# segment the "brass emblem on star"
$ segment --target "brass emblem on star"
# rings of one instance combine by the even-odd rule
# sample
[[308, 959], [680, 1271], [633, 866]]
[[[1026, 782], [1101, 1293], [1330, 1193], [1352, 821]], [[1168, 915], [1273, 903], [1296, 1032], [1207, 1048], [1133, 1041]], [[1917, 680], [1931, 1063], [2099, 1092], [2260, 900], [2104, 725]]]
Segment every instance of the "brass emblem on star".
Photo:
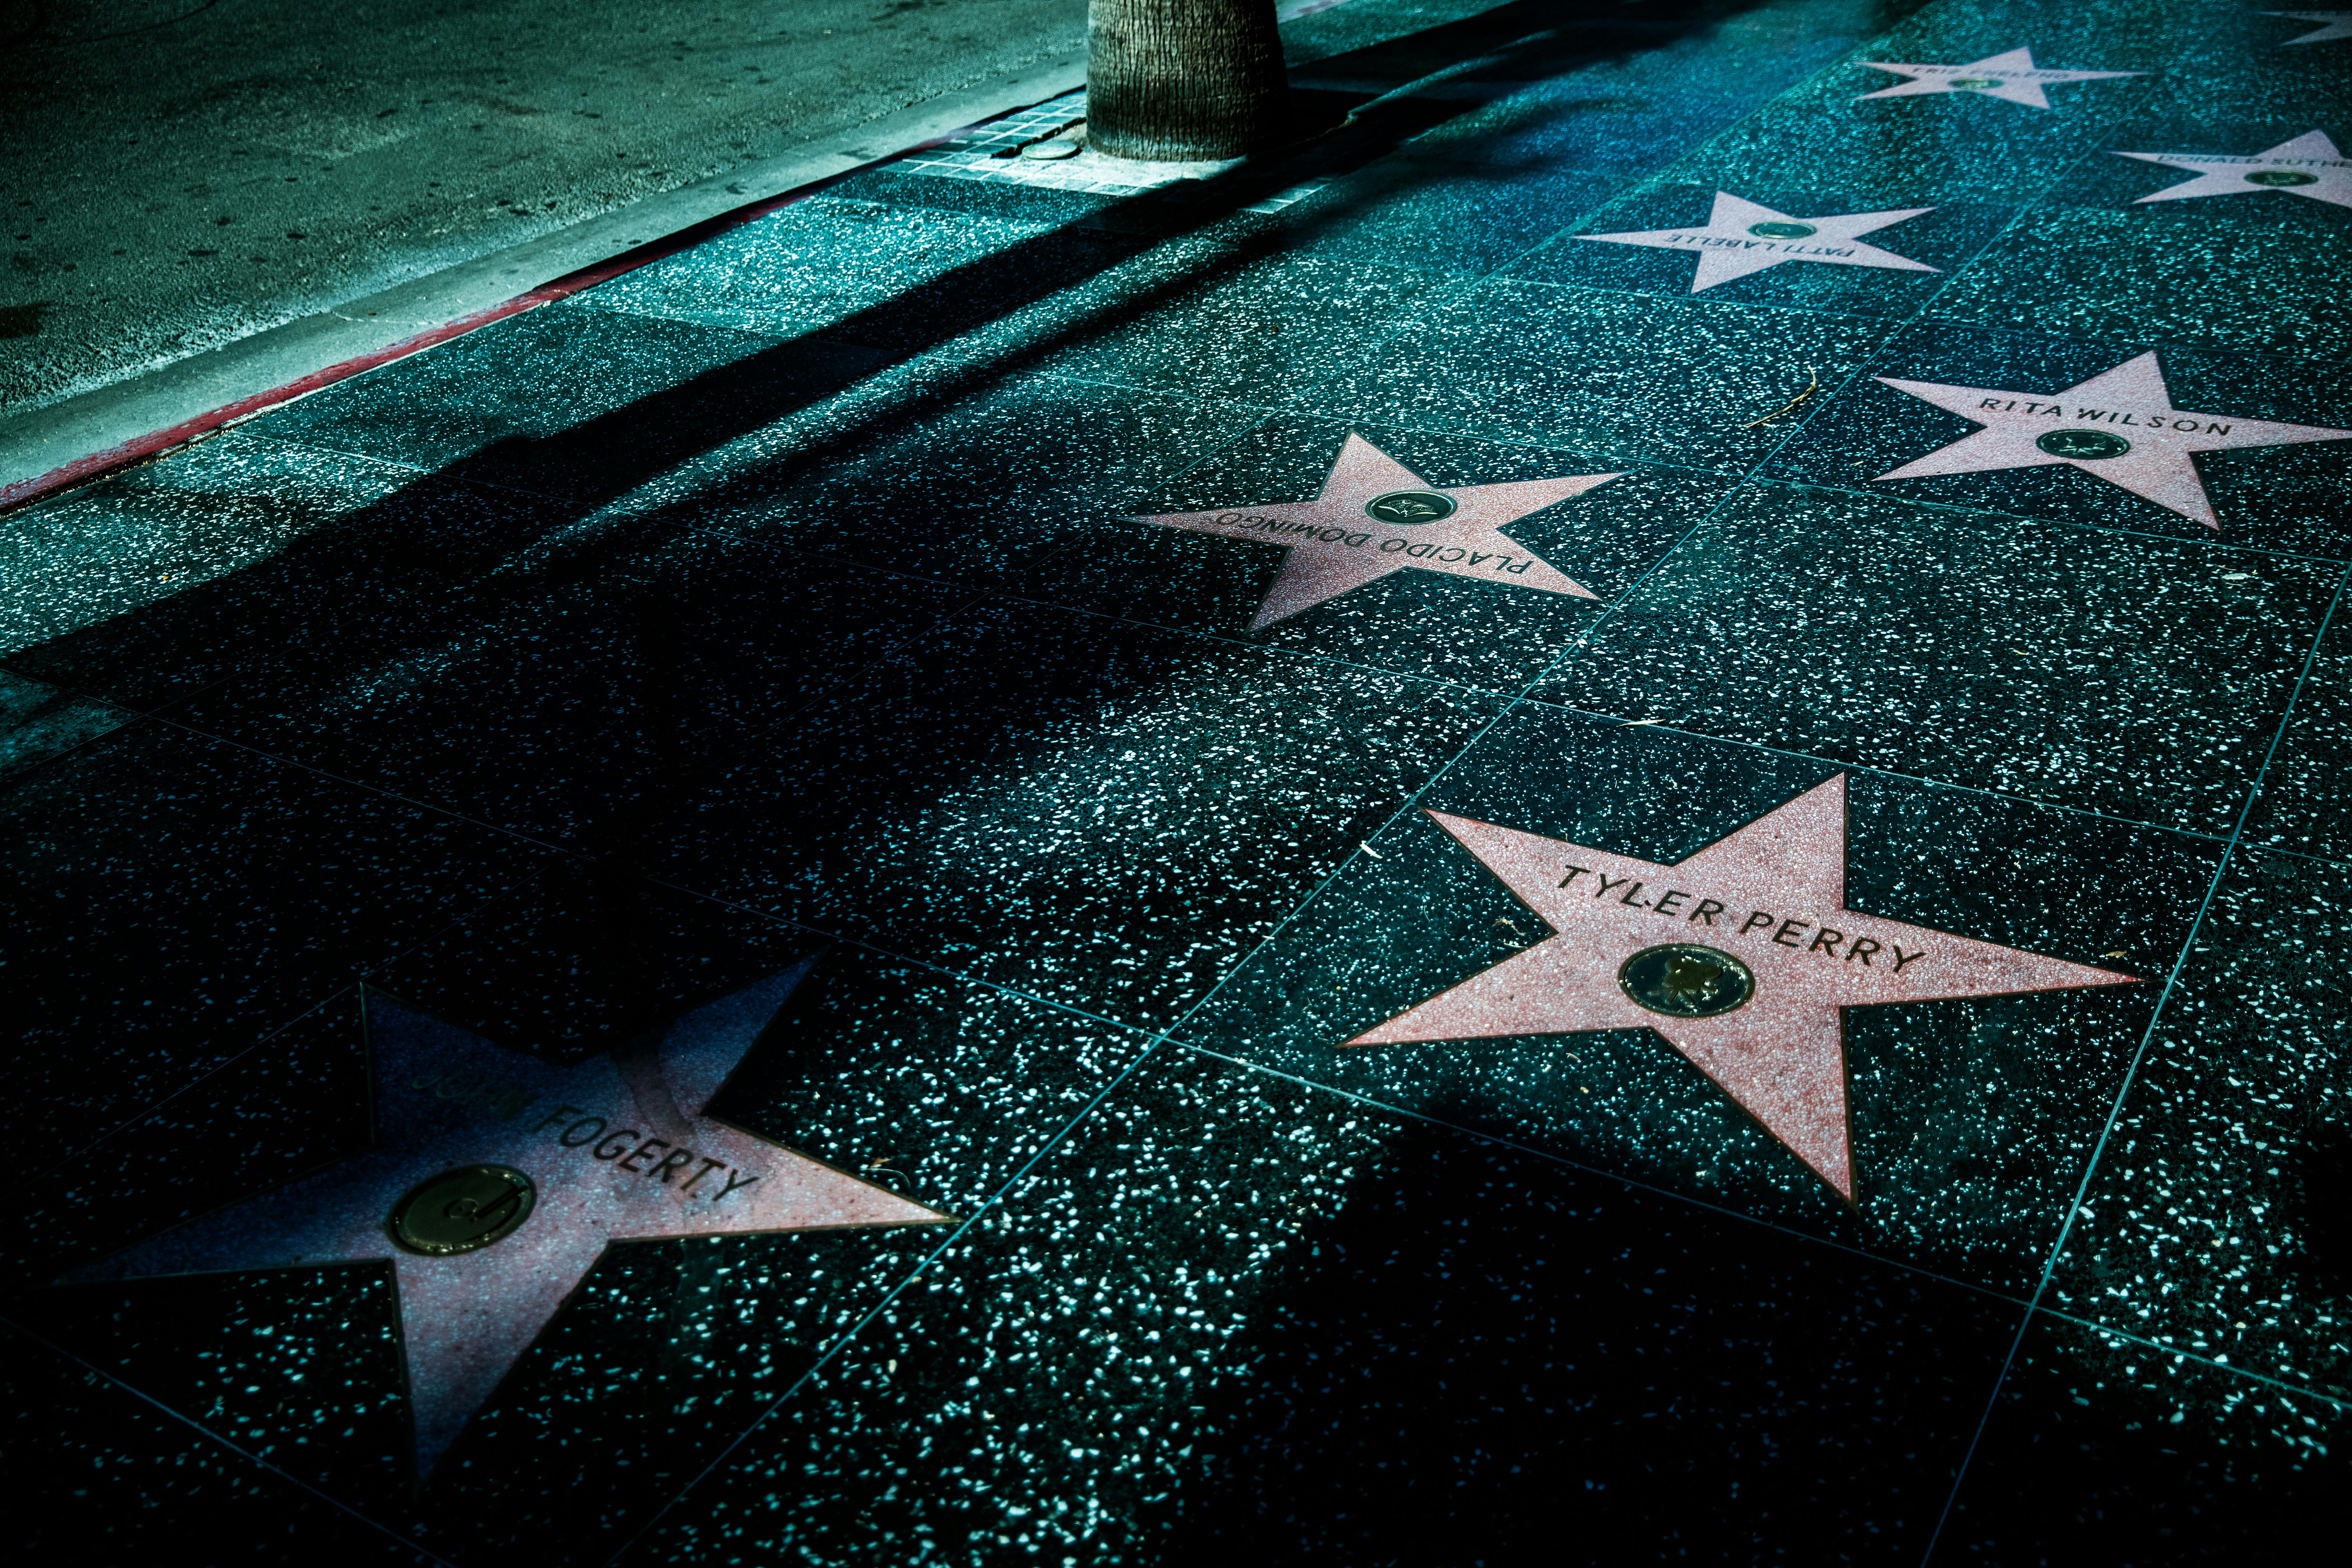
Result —
[[2072, 385], [2050, 391], [1990, 388], [1878, 376], [1879, 383], [1971, 421], [1978, 430], [1875, 478], [1873, 483], [2063, 464], [2217, 531], [2221, 524], [2193, 459], [2202, 452], [2352, 438], [2352, 431], [2189, 411], [2175, 405], [2156, 352], [2150, 351]]
[[1734, 1011], [1755, 994], [1754, 973], [1734, 955], [1712, 948], [1692, 944], [1665, 944], [1646, 948], [1629, 957], [1618, 970], [1619, 984], [1630, 1000], [1653, 1012], [1677, 1017], [1706, 1017]]
[[1520, 519], [1605, 483], [1618, 476], [1605, 473], [1457, 487], [1434, 487], [1352, 432], [1314, 500], [1253, 504], [1247, 511], [1234, 509], [1137, 517], [1156, 526], [1283, 546], [1286, 558], [1248, 626], [1255, 631], [1399, 572], [1409, 569], [1585, 598], [1598, 597], [1501, 530]]
[[1416, 524], [1434, 521], [1451, 515], [1458, 509], [1454, 498], [1432, 491], [1395, 491], [1379, 497], [1365, 505], [1366, 514], [1377, 520], [1394, 524]]
[[2128, 440], [2111, 432], [2084, 429], [2062, 429], [2046, 433], [2037, 437], [2035, 444], [2040, 450], [2056, 457], [2080, 460], [2101, 460], [2123, 456], [2131, 450]]
[[465, 1166], [438, 1174], [410, 1191], [394, 1208], [388, 1223], [393, 1240], [407, 1251], [427, 1257], [446, 1257], [479, 1250], [510, 1236], [528, 1219], [536, 1200], [535, 1184], [521, 1172], [507, 1165], [484, 1163]]
[[1849, 1203], [1857, 1200], [1843, 1029], [1845, 1008], [2136, 984], [2135, 977], [1856, 910], [1846, 906], [1846, 776], [1839, 773], [1671, 865], [1431, 809], [1426, 814], [1550, 928], [1546, 938], [1341, 1043], [1347, 1048], [1643, 1028], [1663, 1037]]

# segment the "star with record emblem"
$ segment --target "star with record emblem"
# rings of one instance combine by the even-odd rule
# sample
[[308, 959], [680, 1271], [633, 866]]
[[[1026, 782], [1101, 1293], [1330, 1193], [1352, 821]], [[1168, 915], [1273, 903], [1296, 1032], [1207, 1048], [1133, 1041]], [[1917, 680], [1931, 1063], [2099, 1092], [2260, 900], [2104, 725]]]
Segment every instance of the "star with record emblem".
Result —
[[2263, 13], [2263, 15], [2323, 24], [2314, 30], [2285, 40], [2281, 47], [2341, 40], [2352, 37], [2352, 12], [2332, 11], [2328, 12]]
[[2347, 161], [2325, 132], [2315, 130], [2252, 155], [2223, 155], [2186, 153], [2116, 152], [2112, 154], [2195, 173], [2200, 176], [2136, 199], [2135, 205], [2271, 191], [2281, 192], [2345, 206], [2352, 206], [2352, 161]]
[[1841, 773], [1671, 866], [1433, 810], [1428, 815], [1550, 927], [1550, 937], [1348, 1041], [1348, 1047], [1643, 1028], [1655, 1031], [1849, 1203], [1856, 1194], [1841, 1014], [1844, 1008], [2138, 983], [2137, 978], [1853, 910], [1845, 905], [1846, 775]]
[[1689, 251], [1697, 257], [1690, 292], [1696, 292], [1788, 262], [1806, 262], [1934, 272], [1941, 269], [1858, 241], [1857, 237], [1925, 214], [1933, 208], [1904, 209], [1799, 218], [1718, 190], [1706, 223], [1702, 226], [1572, 237], [1580, 240]]
[[2148, 73], [2134, 71], [2091, 71], [2044, 69], [2035, 67], [2030, 47], [2021, 47], [1960, 65], [1864, 62], [1868, 68], [1906, 77], [1906, 82], [1860, 96], [1856, 100], [1958, 92], [1971, 92], [2042, 110], [2052, 109], [2044, 91], [2046, 85], [2132, 77]]
[[2151, 351], [2074, 385], [2053, 392], [2025, 392], [1875, 377], [1879, 382], [1983, 426], [1978, 432], [1878, 477], [1873, 482], [2061, 464], [2088, 473], [2213, 529], [2220, 526], [2191, 457], [2198, 452], [2349, 438], [2351, 431], [2180, 410], [2173, 405], [2156, 352]]
[[1499, 531], [1504, 527], [1558, 501], [1589, 491], [1620, 476], [1609, 473], [1451, 488], [1432, 487], [1362, 437], [1350, 432], [1318, 495], [1313, 500], [1135, 517], [1129, 521], [1286, 548], [1286, 559], [1248, 627], [1254, 631], [1406, 568], [1585, 598], [1599, 597]]
[[76, 1274], [75, 1282], [383, 1260], [394, 1267], [419, 1478], [426, 1475], [614, 1241], [945, 1222], [948, 1216], [709, 1118], [704, 1109], [809, 966], [805, 963], [686, 1016], [653, 1047], [564, 1068], [507, 1050], [370, 992], [365, 1003], [379, 1136], [373, 1151], [163, 1234]]

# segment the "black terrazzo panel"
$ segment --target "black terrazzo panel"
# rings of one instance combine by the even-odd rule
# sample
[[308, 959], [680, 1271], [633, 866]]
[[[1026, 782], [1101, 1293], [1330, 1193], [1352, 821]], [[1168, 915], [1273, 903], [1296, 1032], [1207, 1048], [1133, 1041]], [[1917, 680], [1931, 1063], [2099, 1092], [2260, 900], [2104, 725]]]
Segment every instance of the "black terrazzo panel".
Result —
[[[1348, 1047], [1343, 1042], [1548, 936], [1543, 921], [1419, 809], [1385, 831], [1259, 952], [1179, 1033], [1201, 1047], [1943, 1274], [2029, 1294], [2149, 1017], [2153, 988], [2138, 986], [1850, 1009], [1843, 1025], [1858, 1193], [1849, 1206], [1716, 1086], [1648, 1030]], [[1845, 872], [1849, 908], [2049, 955], [2157, 977], [2183, 937], [2219, 853], [2212, 844], [1982, 795], [1857, 773], [1849, 778]], [[1825, 764], [1528, 708], [1515, 710], [1423, 795], [1419, 806], [1666, 864], [1684, 858], [1832, 775]]]
[[[58, 1152], [16, 1195], [13, 1467], [51, 1502], [35, 1545], [105, 1560], [938, 1563], [2186, 1562], [2281, 1556], [2342, 1490], [2340, 991], [2342, 442], [2200, 453], [2190, 467], [2221, 527], [2055, 463], [1882, 481], [1976, 426], [1876, 377], [2053, 394], [2152, 352], [2180, 409], [2352, 428], [2333, 289], [2341, 209], [2280, 188], [2167, 205], [2136, 199], [2190, 175], [2111, 154], [2347, 135], [2342, 45], [2286, 45], [2309, 25], [2221, 5], [1664, 4], [1586, 15], [1519, 0], [1302, 68], [1300, 144], [1232, 172], [1123, 199], [878, 168], [585, 294], [464, 337], [0, 521], [0, 811], [10, 844], [18, 1146]], [[514, 1049], [573, 1063], [814, 956], [712, 1110], [728, 1123], [944, 1212], [953, 1223], [614, 1245], [420, 1487], [389, 1272], [369, 1263], [51, 1289], [62, 1270], [352, 1152], [370, 1125], [362, 986]], [[1423, 807], [1670, 864], [1844, 772], [1846, 907], [2141, 979], [2142, 984], [1849, 1009], [1841, 1037], [1857, 1183], [1849, 1204], [1650, 1030], [1349, 1047], [1338, 1043], [1544, 938], [1544, 925]], [[1403, 571], [1250, 633], [1280, 552], [1135, 520], [1312, 497], [1352, 432], [1440, 488], [1618, 472], [1509, 528], [1595, 599]], [[1573, 237], [1696, 222], [1721, 190], [1797, 215], [1932, 208], [1868, 237], [1938, 272], [1789, 263], [1696, 293], [1686, 255]], [[1979, 63], [2025, 46], [2041, 67], [2143, 73], [2050, 87], [2047, 110], [1968, 90], [1864, 100], [1903, 79], [1864, 62]]]
[[16, 876], [37, 895], [19, 900], [10, 940], [10, 967], [30, 985], [8, 1071], [18, 1112], [68, 1126], [74, 1146], [152, 1106], [335, 992], [538, 874], [548, 852], [472, 824], [184, 730], [150, 722], [100, 739], [23, 779], [0, 803]]
[[1939, 1549], [1969, 1561], [2027, 1563], [2091, 1558], [2125, 1566], [2228, 1562], [2252, 1555], [2299, 1555], [2325, 1543], [2324, 1516], [2344, 1484], [2341, 1406], [2155, 1352], [2147, 1346], [2042, 1315], [2022, 1339], [1946, 1521]]
[[1762, 484], [1744, 490], [1673, 556], [1537, 689], [1540, 698], [1578, 709], [1636, 719], [2213, 835], [2227, 836], [2267, 752], [2341, 575], [2336, 563], [2261, 554], [2206, 539], [2172, 540], [2064, 528], [1995, 514], [1924, 508], [1890, 496]]
[[47, 1505], [12, 1510], [15, 1538], [25, 1552], [117, 1562], [299, 1563], [330, 1560], [355, 1564], [420, 1565], [433, 1561], [383, 1528], [281, 1475], [26, 1333], [9, 1330], [5, 1436], [0, 1442], [19, 1499]]
[[1180, 1052], [1154, 1059], [940, 1258], [638, 1549], [665, 1555], [851, 1563], [907, 1540], [948, 1561], [1198, 1562], [1217, 1559], [1510, 1562], [1555, 1561], [1561, 1537], [1715, 1552], [1830, 1536], [1868, 1552], [1921, 1544], [2015, 1325], [2012, 1304], [1899, 1277], [1767, 1229], [1629, 1194], [1619, 1186]]
[[[1597, 596], [1591, 599], [1409, 570], [1390, 575], [1253, 633], [1247, 629], [1285, 558], [1279, 546], [1207, 537], [1135, 521], [1099, 527], [1087, 542], [1045, 559], [1020, 586], [1036, 597], [1179, 628], [1251, 639], [1306, 655], [1512, 692], [1537, 678], [1589, 629], [1607, 602], [1636, 580], [1717, 506], [1733, 487], [1711, 475], [1635, 468], [1601, 487], [1511, 522], [1506, 532]], [[1609, 464], [1582, 453], [1501, 445], [1375, 426], [1361, 428], [1278, 415], [1257, 425], [1160, 490], [1132, 489], [1128, 504], [1141, 515], [1228, 508], [1246, 515], [1255, 504], [1315, 498], [1350, 433], [1360, 436], [1433, 487], [1495, 484], [1612, 471]]]
[[1348, 419], [1591, 452], [1616, 465], [1652, 462], [1738, 475], [1765, 458], [1786, 438], [1772, 418], [1814, 384], [1836, 384], [1871, 355], [1886, 330], [1876, 319], [1822, 316], [1696, 299], [1660, 300], [1610, 290], [1567, 288], [1496, 277], [1444, 301], [1391, 341], [1376, 363], [1354, 367], [1311, 400], [1318, 410]]
[[2058, 395], [2153, 351], [2175, 407], [2226, 426], [2241, 418], [2352, 429], [2352, 385], [2342, 367], [2317, 362], [2284, 362], [2167, 345], [2149, 337], [2121, 342], [2029, 335], [1932, 321], [1895, 335], [1852, 381], [1817, 408], [1767, 467], [1775, 478], [1869, 490], [1922, 503], [1995, 510], [2059, 521], [2339, 559], [2347, 553], [2341, 489], [2352, 449], [2332, 440], [2199, 453], [2192, 462], [2221, 526], [2217, 530], [2079, 468], [2061, 465], [2000, 468], [1883, 480], [1879, 478], [1977, 432], [1973, 422], [1882, 382], [1882, 378], [2000, 390], [2024, 401]]
[[1496, 698], [1374, 672], [1310, 665], [1276, 654], [1018, 602], [975, 611], [927, 645], [845, 689], [793, 735], [676, 809], [648, 840], [650, 867], [677, 885], [1136, 1026], [1162, 1025], [1224, 974], [1494, 714]]
[[2087, 1193], [2053, 1279], [2053, 1308], [2165, 1348], [2340, 1400], [2352, 1395], [2352, 1246], [2336, 1198], [2352, 1153], [2352, 1107], [2345, 986], [2331, 959], [2347, 915], [2347, 886], [2343, 868], [2287, 855], [2241, 852], [2223, 879], [2168, 1010], [2110, 1132], [2111, 1152]]

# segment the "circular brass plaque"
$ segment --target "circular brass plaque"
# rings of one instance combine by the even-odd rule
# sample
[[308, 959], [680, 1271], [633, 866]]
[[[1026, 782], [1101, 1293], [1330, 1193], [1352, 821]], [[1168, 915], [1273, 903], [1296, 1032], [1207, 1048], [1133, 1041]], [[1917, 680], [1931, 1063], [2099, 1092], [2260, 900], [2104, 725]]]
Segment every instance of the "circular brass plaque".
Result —
[[1431, 491], [1399, 491], [1381, 495], [1365, 505], [1366, 513], [1377, 520], [1392, 524], [1418, 524], [1436, 521], [1453, 514], [1459, 508], [1453, 498]]
[[1760, 237], [1794, 239], [1811, 237], [1818, 232], [1815, 226], [1796, 221], [1774, 220], [1762, 222], [1749, 226], [1748, 233]]
[[535, 1188], [530, 1178], [520, 1172], [497, 1163], [463, 1166], [436, 1175], [411, 1191], [394, 1208], [388, 1224], [391, 1236], [404, 1250], [427, 1256], [451, 1256], [484, 1248], [509, 1236], [524, 1223], [535, 1203]]
[[2248, 183], [2268, 187], [2288, 187], [2306, 185], [2317, 183], [2317, 176], [2304, 172], [2280, 169], [2266, 169], [2250, 173], [2244, 176]]
[[1967, 78], [1952, 79], [1948, 84], [1952, 89], [1986, 89], [2000, 88], [2003, 84], [2000, 79], [1977, 78]]
[[2081, 460], [2097, 460], [2119, 457], [2130, 451], [2130, 442], [2118, 435], [2105, 430], [2062, 429], [2048, 432], [2036, 438], [2036, 447], [2053, 456]]
[[1755, 980], [1748, 967], [1731, 954], [1703, 946], [1677, 943], [1649, 947], [1629, 957], [1619, 969], [1619, 984], [1628, 997], [1647, 1010], [1675, 1017], [1706, 1017], [1727, 1013], [1739, 1007], [1754, 994]]

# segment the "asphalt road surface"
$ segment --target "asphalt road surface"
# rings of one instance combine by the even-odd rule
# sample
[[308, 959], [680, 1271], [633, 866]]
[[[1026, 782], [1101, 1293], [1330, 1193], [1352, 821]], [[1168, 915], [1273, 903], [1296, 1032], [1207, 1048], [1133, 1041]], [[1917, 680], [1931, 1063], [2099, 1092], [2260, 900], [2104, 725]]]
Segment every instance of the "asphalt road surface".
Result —
[[20, 413], [545, 233], [643, 197], [727, 172], [1081, 44], [1085, 0], [0, 0], [0, 201], [9, 264], [0, 271], [0, 416]]
[[[36, 443], [8, 457], [7, 422], [278, 327], [522, 245], [664, 193], [748, 171], [817, 142], [1069, 60], [1084, 46], [1085, 0], [475, 0], [429, 6], [383, 0], [0, 0], [0, 204], [8, 263], [0, 272], [0, 467], [33, 472], [75, 449]], [[1283, 34], [1294, 64], [1475, 13], [1495, 0], [1291, 0]]]

